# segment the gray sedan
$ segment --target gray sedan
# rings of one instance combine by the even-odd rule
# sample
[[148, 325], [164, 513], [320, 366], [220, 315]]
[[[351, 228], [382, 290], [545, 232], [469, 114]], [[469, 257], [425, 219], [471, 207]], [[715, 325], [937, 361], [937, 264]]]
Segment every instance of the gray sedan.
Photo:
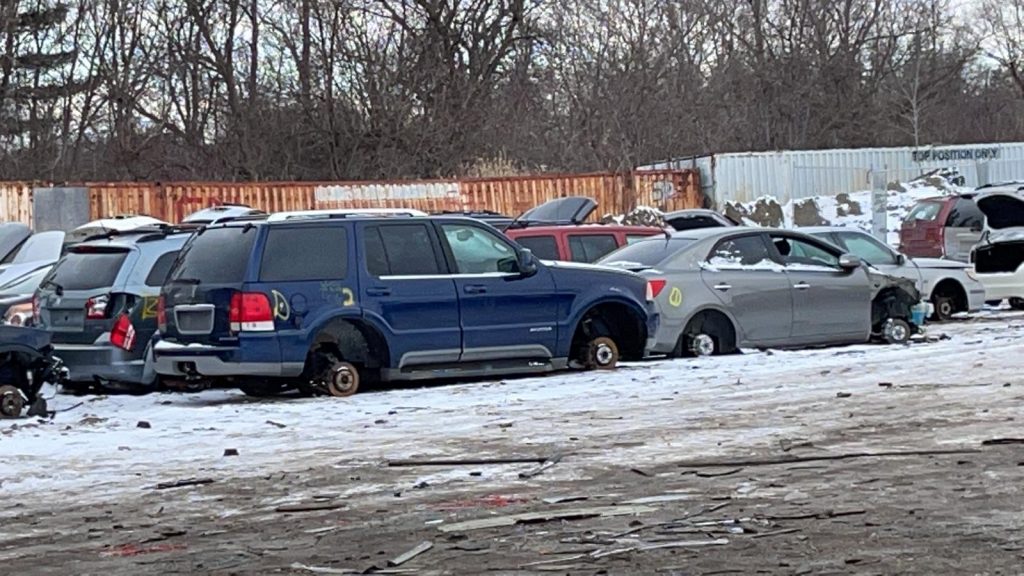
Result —
[[697, 229], [653, 238], [627, 246], [603, 258], [599, 263], [633, 270], [648, 278], [651, 295], [660, 314], [660, 325], [653, 342], [649, 342], [649, 353], [675, 355], [731, 353], [740, 347], [797, 347], [867, 342], [873, 333], [872, 301], [884, 285], [855, 255], [845, 254], [831, 244], [799, 232], [742, 227]]
[[933, 303], [935, 320], [949, 320], [955, 313], [979, 311], [985, 304], [985, 288], [974, 276], [972, 265], [949, 259], [925, 258], [910, 258], [896, 251], [862, 230], [835, 226], [800, 228], [804, 232], [832, 243], [836, 246], [858, 256], [883, 272], [912, 280], [917, 286], [923, 297]]

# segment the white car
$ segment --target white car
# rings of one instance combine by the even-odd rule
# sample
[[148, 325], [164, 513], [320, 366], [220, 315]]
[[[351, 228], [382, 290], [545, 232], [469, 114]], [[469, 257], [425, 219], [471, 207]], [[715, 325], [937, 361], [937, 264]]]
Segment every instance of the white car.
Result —
[[1024, 310], [1024, 182], [1019, 182], [979, 188], [976, 203], [986, 216], [986, 225], [981, 240], [972, 252], [971, 261], [975, 266], [978, 278], [986, 288], [987, 298], [994, 301], [1008, 300], [1013, 309]]
[[979, 311], [984, 305], [987, 298], [986, 289], [976, 278], [976, 274], [969, 264], [953, 260], [932, 258], [910, 258], [896, 251], [867, 233], [858, 229], [843, 227], [810, 227], [799, 230], [827, 241], [859, 257], [884, 273], [913, 280], [924, 298], [934, 306], [934, 320], [948, 320], [956, 313]]
[[92, 236], [114, 231], [122, 232], [148, 226], [167, 225], [165, 221], [147, 216], [129, 215], [119, 215], [114, 217], [95, 220], [80, 226], [68, 233], [65, 242], [69, 244], [81, 242]]

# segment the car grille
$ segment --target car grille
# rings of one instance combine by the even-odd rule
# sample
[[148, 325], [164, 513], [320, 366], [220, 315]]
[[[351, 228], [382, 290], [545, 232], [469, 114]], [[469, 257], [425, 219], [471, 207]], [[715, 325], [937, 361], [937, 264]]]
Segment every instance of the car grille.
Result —
[[211, 304], [205, 304], [201, 305], [179, 305], [174, 308], [174, 317], [178, 333], [185, 335], [191, 335], [208, 334], [212, 332], [214, 323], [215, 306]]

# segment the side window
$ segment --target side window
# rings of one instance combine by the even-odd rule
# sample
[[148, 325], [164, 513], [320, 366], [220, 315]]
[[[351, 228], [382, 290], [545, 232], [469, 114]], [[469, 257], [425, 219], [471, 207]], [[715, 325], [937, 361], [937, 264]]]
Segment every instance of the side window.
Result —
[[618, 248], [618, 245], [614, 235], [608, 234], [602, 234], [582, 235], [574, 234], [568, 236], [571, 261], [589, 263], [594, 262], [602, 257]]
[[364, 242], [367, 271], [373, 276], [417, 276], [441, 274], [430, 231], [425, 224], [397, 224], [393, 225], [367, 226], [364, 230]]
[[153, 287], [163, 286], [172, 266], [180, 251], [175, 250], [164, 254], [157, 259], [150, 270], [145, 280], [145, 285]]
[[794, 238], [782, 236], [775, 236], [772, 241], [782, 257], [785, 265], [796, 267], [805, 266], [820, 267], [824, 266], [839, 269], [839, 258], [829, 251], [817, 245]]
[[459, 224], [443, 224], [442, 229], [456, 263], [458, 274], [504, 273], [515, 273], [518, 269], [517, 256], [512, 247], [495, 234], [482, 228]]
[[973, 200], [959, 198], [956, 202], [947, 220], [946, 226], [950, 227], [967, 228], [975, 228], [980, 229], [984, 223], [984, 215], [977, 206]]
[[555, 237], [550, 235], [545, 235], [541, 236], [528, 236], [516, 238], [516, 242], [525, 248], [529, 249], [537, 258], [545, 260], [559, 260], [560, 258]]
[[302, 226], [295, 228], [281, 228], [273, 227], [268, 231], [266, 243], [263, 252], [260, 270], [260, 281], [267, 282], [310, 281], [337, 279], [344, 279], [347, 275], [347, 235], [345, 229], [337, 226], [325, 227]]
[[897, 262], [896, 255], [886, 246], [874, 238], [863, 234], [851, 233], [839, 233], [838, 236], [842, 243], [849, 252], [859, 257], [870, 264], [881, 265], [895, 265]]
[[724, 240], [714, 248], [708, 258], [708, 262], [716, 268], [734, 268], [748, 266], [766, 265], [773, 264], [768, 248], [761, 235], [752, 235]]

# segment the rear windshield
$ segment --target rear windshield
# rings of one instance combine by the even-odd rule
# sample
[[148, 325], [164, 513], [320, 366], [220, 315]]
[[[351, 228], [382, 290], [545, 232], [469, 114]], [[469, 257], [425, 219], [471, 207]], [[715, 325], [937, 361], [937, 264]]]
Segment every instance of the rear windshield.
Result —
[[230, 227], [206, 229], [203, 233], [198, 233], [186, 244], [167, 279], [169, 283], [180, 282], [200, 282], [207, 284], [239, 283], [243, 282], [258, 229], [252, 226], [228, 226]]
[[907, 222], [916, 221], [936, 221], [943, 206], [941, 202], [935, 201], [929, 202], [922, 202], [916, 205], [910, 212], [905, 219]]
[[90, 290], [112, 287], [129, 251], [125, 251], [85, 252], [74, 251], [68, 253], [58, 262], [47, 280], [48, 285], [52, 284], [60, 287], [65, 290]]
[[598, 262], [602, 264], [610, 264], [635, 267], [653, 267], [684, 248], [692, 244], [695, 240], [691, 238], [685, 238], [675, 237], [668, 239], [657, 237], [628, 245], [610, 254]]

